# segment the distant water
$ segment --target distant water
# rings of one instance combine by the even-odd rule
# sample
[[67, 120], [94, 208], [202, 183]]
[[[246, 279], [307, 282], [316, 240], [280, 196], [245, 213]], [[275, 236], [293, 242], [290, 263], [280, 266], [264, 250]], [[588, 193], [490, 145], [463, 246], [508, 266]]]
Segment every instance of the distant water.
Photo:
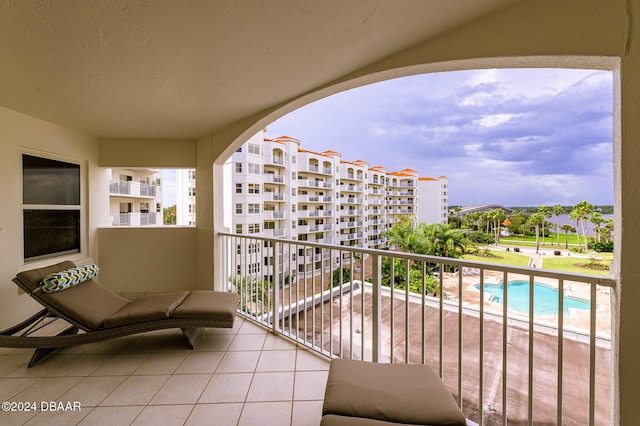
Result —
[[[576, 222], [569, 220], [569, 214], [563, 215], [558, 215], [558, 221], [560, 225], [568, 224], [576, 228]], [[593, 224], [587, 220], [587, 231], [590, 236], [595, 234], [593, 230]], [[556, 217], [555, 215], [548, 219], [548, 223], [549, 222], [556, 224]], [[613, 215], [609, 214], [602, 214], [606, 222], [609, 218], [613, 218]], [[581, 233], [582, 231], [581, 224], [579, 229], [577, 228]], [[559, 232], [564, 233], [560, 229]]]

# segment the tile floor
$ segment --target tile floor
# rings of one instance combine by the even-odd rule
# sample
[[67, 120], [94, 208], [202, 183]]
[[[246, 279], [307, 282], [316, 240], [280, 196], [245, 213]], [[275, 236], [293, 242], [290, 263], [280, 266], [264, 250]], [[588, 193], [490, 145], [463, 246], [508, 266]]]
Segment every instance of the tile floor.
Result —
[[[188, 350], [180, 330], [165, 330], [64, 349], [32, 368], [26, 368], [32, 350], [0, 348], [0, 401], [35, 403], [37, 410], [17, 412], [0, 411], [0, 424], [9, 425], [175, 425], [318, 425], [329, 367], [328, 360], [283, 338], [274, 335], [257, 325], [238, 316], [233, 329], [208, 329], [195, 350]], [[59, 411], [47, 410], [49, 400], [72, 408], [79, 402], [80, 410]]]

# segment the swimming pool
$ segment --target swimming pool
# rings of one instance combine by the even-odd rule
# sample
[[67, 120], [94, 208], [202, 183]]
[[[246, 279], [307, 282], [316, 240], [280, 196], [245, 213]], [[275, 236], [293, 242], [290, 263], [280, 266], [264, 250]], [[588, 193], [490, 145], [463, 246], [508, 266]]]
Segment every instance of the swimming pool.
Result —
[[[534, 283], [534, 315], [541, 316], [551, 316], [558, 314], [558, 290], [550, 286], [539, 283]], [[509, 281], [508, 288], [508, 307], [516, 311], [527, 314], [529, 313], [529, 296], [530, 288], [529, 281], [517, 281]], [[568, 296], [564, 295], [564, 301], [563, 310], [565, 314], [569, 314], [569, 309], [577, 309], [590, 310], [590, 302], [587, 300]], [[491, 295], [491, 301], [499, 303], [502, 303], [503, 293], [503, 282], [499, 284], [485, 284], [484, 289], [486, 293]], [[476, 284], [476, 289], [480, 290], [480, 284]]]

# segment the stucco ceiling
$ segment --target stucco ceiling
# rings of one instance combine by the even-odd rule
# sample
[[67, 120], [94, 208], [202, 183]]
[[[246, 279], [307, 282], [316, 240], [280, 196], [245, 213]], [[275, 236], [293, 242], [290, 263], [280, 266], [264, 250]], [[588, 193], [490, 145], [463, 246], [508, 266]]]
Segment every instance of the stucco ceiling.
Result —
[[3, 1], [0, 9], [0, 105], [98, 137], [175, 138], [193, 138], [215, 131], [266, 108], [293, 98], [410, 46], [449, 30], [503, 6], [514, 0], [251, 0], [137, 1], [36, 0], [32, 1]]

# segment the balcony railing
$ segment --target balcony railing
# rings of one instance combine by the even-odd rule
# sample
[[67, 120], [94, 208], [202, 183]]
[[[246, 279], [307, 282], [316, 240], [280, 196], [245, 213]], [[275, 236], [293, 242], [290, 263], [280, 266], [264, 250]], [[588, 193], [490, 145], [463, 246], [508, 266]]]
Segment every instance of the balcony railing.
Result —
[[109, 189], [111, 194], [125, 195], [135, 197], [146, 197], [155, 198], [158, 196], [159, 188], [158, 186], [139, 182], [115, 180], [110, 180]]
[[[231, 290], [241, 295], [240, 313], [282, 335], [329, 357], [342, 357], [380, 362], [429, 364], [436, 370], [470, 421], [480, 424], [608, 424], [610, 420], [611, 370], [611, 294], [617, 282], [609, 277], [562, 273], [533, 268], [521, 268], [382, 250], [253, 237], [249, 243], [276, 247], [280, 245], [289, 253], [311, 250], [329, 254], [331, 268], [300, 256], [297, 268], [284, 261], [273, 263], [275, 277], [295, 277], [287, 288], [281, 281], [268, 282], [258, 273], [245, 273], [231, 249], [247, 236], [219, 233], [223, 254], [218, 265]], [[538, 287], [545, 289], [548, 293], [538, 293]]]
[[112, 226], [140, 226], [161, 225], [162, 223], [161, 213], [119, 213], [121, 214], [111, 215], [111, 220]]

